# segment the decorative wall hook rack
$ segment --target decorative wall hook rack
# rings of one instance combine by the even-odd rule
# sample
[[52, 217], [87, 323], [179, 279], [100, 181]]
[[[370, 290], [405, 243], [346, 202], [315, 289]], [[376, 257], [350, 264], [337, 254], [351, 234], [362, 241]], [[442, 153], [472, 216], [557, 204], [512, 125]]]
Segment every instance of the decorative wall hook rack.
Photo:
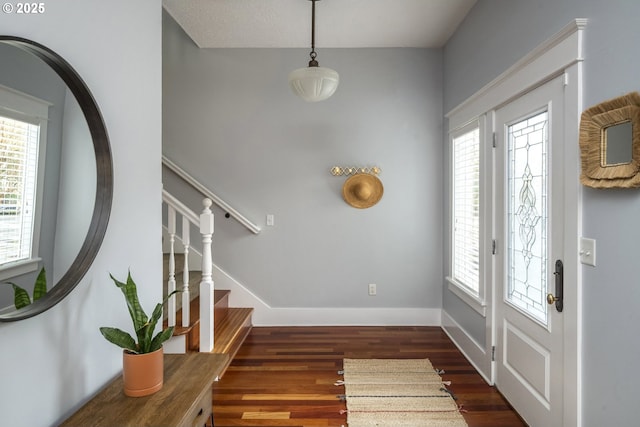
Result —
[[350, 166], [343, 167], [341, 166], [335, 166], [330, 169], [331, 174], [334, 176], [347, 176], [354, 175], [360, 173], [364, 173], [371, 174], [376, 176], [381, 173], [381, 169], [377, 166], [368, 167]]

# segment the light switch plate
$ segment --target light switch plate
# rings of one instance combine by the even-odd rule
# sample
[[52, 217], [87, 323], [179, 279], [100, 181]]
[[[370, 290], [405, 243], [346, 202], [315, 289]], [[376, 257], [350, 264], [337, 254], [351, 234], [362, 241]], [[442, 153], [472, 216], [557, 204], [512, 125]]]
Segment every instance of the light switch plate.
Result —
[[596, 241], [593, 239], [585, 238], [581, 238], [580, 243], [580, 253], [579, 251], [580, 258], [580, 262], [585, 265], [596, 266]]

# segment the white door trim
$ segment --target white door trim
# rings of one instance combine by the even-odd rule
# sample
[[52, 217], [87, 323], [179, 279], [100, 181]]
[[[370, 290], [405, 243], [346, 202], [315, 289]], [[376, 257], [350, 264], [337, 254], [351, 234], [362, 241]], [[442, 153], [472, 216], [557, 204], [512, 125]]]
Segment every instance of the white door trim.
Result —
[[582, 360], [582, 290], [582, 278], [579, 260], [579, 237], [582, 232], [582, 188], [579, 181], [580, 169], [580, 155], [578, 146], [580, 113], [582, 109], [582, 63], [578, 62], [567, 68], [564, 73], [567, 79], [565, 87], [564, 138], [565, 143], [564, 164], [564, 213], [565, 217], [564, 226], [564, 310], [566, 314], [564, 320], [565, 359], [564, 364], [564, 427], [582, 427], [582, 382], [581, 378]]
[[[582, 359], [580, 350], [582, 345], [582, 281], [578, 257], [578, 242], [582, 227], [582, 190], [579, 183], [580, 163], [578, 144], [579, 119], [582, 108], [582, 57], [584, 34], [587, 19], [575, 19], [547, 41], [543, 43], [479, 91], [445, 115], [449, 120], [449, 129], [453, 130], [478, 117], [501, 106], [516, 97], [563, 73], [566, 77], [565, 96], [565, 126], [564, 130], [565, 152], [565, 172], [564, 216], [573, 220], [564, 222], [573, 226], [564, 229], [565, 331], [564, 408], [563, 426], [578, 427], [582, 425], [582, 384], [581, 375]], [[496, 344], [495, 302], [490, 300], [486, 326], [492, 325], [486, 341], [492, 346]], [[483, 366], [483, 361], [474, 361]], [[492, 291], [494, 300], [497, 294]]]
[[587, 19], [574, 19], [560, 31], [537, 47], [508, 69], [473, 95], [444, 115], [449, 119], [449, 129], [455, 129], [472, 119], [500, 106], [514, 97], [540, 84], [558, 74], [572, 64], [582, 61], [583, 31], [587, 23]]

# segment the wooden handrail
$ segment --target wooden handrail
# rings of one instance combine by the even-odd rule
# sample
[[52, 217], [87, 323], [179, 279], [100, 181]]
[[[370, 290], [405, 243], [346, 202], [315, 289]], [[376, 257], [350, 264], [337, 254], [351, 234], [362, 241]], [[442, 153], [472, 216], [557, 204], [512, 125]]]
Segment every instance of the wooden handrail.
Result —
[[210, 199], [218, 206], [243, 225], [254, 234], [260, 234], [261, 228], [252, 222], [210, 190], [194, 178], [163, 154], [162, 159], [163, 166], [165, 166], [206, 197]]
[[197, 214], [171, 194], [166, 190], [163, 189], [162, 192], [163, 202], [172, 207], [184, 217], [186, 217], [193, 225], [199, 226], [199, 219]]

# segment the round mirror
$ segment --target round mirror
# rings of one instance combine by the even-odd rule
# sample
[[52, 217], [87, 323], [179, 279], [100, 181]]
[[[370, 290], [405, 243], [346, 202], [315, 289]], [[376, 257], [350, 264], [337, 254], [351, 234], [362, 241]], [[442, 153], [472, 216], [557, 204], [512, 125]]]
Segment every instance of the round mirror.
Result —
[[[16, 93], [27, 101], [31, 98], [46, 105], [44, 109], [51, 113], [42, 120], [47, 140], [46, 151], [41, 144], [38, 161], [42, 166], [35, 167], [33, 199], [13, 204], [11, 192], [0, 189], [0, 197], [4, 200], [0, 205], [0, 234], [11, 228], [29, 230], [40, 237], [32, 239], [39, 252], [37, 270], [44, 268], [47, 273], [47, 279], [52, 282], [44, 296], [20, 309], [0, 308], [0, 322], [20, 320], [34, 316], [52, 307], [63, 299], [81, 280], [97, 255], [106, 231], [112, 203], [113, 185], [112, 161], [108, 136], [101, 114], [91, 93], [76, 71], [62, 58], [47, 47], [26, 39], [10, 36], [0, 36], [0, 61], [4, 64], [0, 78], [0, 97], [3, 93], [14, 102], [21, 103], [20, 97], [12, 97]], [[22, 118], [20, 109], [0, 103], [0, 119], [4, 110], [9, 119]], [[5, 257], [4, 269], [10, 272], [13, 262], [7, 262]], [[25, 216], [31, 219], [32, 226], [16, 225], [26, 223]], [[11, 282], [12, 278], [6, 275], [1, 282]], [[29, 274], [36, 278], [37, 271]]]

